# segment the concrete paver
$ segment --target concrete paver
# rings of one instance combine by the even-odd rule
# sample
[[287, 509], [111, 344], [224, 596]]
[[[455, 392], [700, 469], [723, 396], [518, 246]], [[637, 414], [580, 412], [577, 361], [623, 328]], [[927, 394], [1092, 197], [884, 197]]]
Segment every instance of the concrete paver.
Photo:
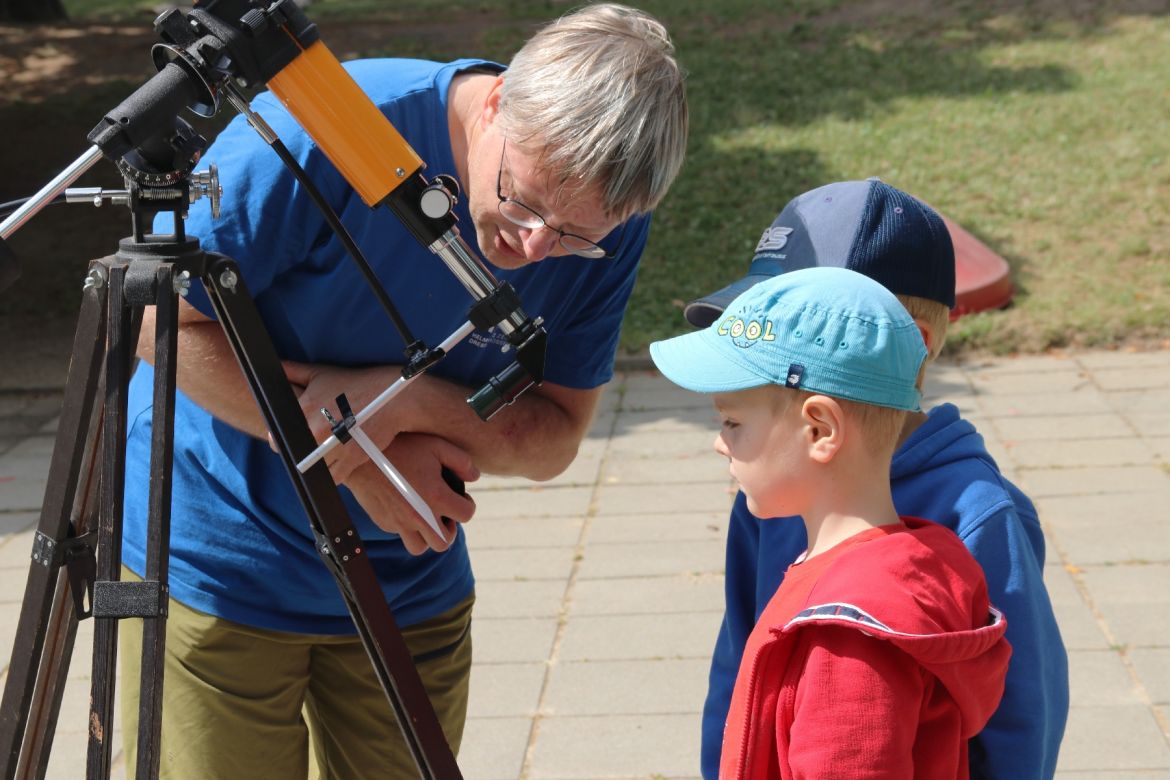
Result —
[[[653, 778], [684, 780], [698, 777], [698, 730], [710, 650], [722, 613], [723, 546], [732, 496], [724, 464], [709, 450], [716, 426], [707, 399], [675, 388], [650, 371], [628, 366], [611, 384], [577, 462], [563, 475], [543, 485], [489, 476], [472, 487], [479, 511], [467, 530], [478, 581], [471, 702], [460, 762], [466, 777], [477, 780], [577, 780]], [[1070, 656], [1072, 707], [1056, 775], [1063, 780], [1170, 780], [1170, 528], [1170, 352], [1096, 352], [941, 363], [930, 370], [927, 403], [953, 402], [978, 425], [1001, 468], [1037, 501], [1049, 546], [1045, 576]], [[7, 665], [28, 564], [29, 540], [39, 512], [60, 392], [51, 382], [0, 392], [0, 664]], [[84, 623], [73, 663], [49, 778], [73, 778], [83, 774], [91, 628]]]

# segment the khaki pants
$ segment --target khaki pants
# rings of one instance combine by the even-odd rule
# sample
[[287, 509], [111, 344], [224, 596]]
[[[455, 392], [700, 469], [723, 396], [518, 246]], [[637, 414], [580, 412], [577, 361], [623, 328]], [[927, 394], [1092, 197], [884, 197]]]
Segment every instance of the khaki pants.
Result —
[[[417, 778], [418, 771], [360, 639], [352, 637], [305, 635], [257, 629], [200, 613], [170, 600], [163, 691], [161, 779], [166, 780], [260, 779], [297, 780], [308, 778]], [[451, 748], [457, 753], [465, 721], [471, 661], [470, 619], [473, 596], [455, 608], [403, 632]], [[142, 620], [126, 620], [120, 624], [121, 709], [128, 778], [135, 774], [142, 631]], [[137, 579], [124, 569], [123, 579]]]

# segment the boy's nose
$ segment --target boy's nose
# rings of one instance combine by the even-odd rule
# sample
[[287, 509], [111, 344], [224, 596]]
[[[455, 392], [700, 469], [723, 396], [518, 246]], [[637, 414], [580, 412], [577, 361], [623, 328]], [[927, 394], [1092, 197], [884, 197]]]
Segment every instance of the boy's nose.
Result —
[[729, 455], [725, 444], [721, 434], [717, 434], [713, 442], [713, 449], [719, 454], [725, 457]]

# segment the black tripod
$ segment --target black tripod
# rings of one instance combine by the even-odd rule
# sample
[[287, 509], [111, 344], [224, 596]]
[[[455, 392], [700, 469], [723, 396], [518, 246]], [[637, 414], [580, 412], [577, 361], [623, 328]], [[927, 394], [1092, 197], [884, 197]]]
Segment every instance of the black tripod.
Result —
[[[134, 216], [134, 236], [123, 240], [116, 255], [93, 262], [86, 280], [61, 415], [14, 648], [0, 713], [0, 753], [5, 777], [44, 777], [78, 619], [96, 618], [86, 777], [103, 778], [110, 774], [118, 619], [134, 617], [144, 620], [137, 778], [158, 777], [167, 592], [167, 570], [179, 296], [193, 278], [202, 282], [292, 479], [318, 541], [318, 551], [333, 574], [423, 778], [457, 778], [461, 776], [363, 547], [323, 461], [301, 472], [296, 466], [317, 446], [235, 262], [224, 256], [201, 251], [197, 241], [183, 236], [182, 205], [158, 208], [132, 186], [129, 198]], [[128, 384], [143, 306], [156, 306], [155, 373], [146, 572], [144, 582], [119, 582]], [[145, 232], [142, 226], [159, 210], [175, 211], [176, 235], [163, 237]], [[174, 195], [180, 205], [188, 198], [187, 182], [180, 182]]]

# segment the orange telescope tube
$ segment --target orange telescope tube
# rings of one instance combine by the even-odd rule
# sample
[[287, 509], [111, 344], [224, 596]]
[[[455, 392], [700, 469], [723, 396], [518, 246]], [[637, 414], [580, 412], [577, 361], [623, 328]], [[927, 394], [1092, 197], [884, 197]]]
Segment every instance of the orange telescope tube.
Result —
[[376, 207], [396, 188], [425, 165], [422, 160], [357, 84], [322, 41], [312, 44], [267, 82], [268, 87], [284, 104], [369, 207]]

